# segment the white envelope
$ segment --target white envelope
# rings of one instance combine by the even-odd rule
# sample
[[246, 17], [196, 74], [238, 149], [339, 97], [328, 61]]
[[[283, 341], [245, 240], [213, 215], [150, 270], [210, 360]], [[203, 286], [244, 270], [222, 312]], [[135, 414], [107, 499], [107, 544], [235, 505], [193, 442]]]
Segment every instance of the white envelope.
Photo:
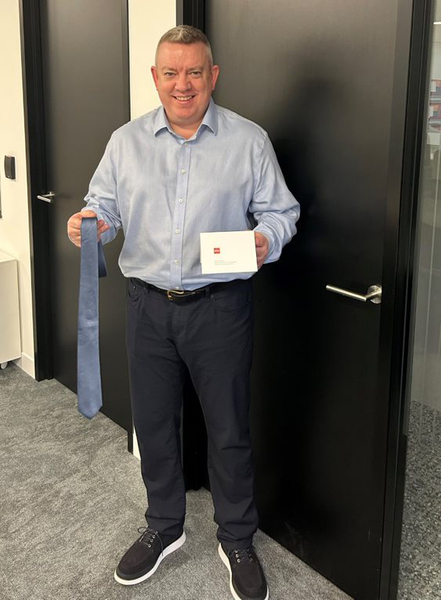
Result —
[[257, 264], [254, 231], [246, 231], [212, 232], [200, 234], [202, 274], [233, 273], [245, 273], [257, 271]]

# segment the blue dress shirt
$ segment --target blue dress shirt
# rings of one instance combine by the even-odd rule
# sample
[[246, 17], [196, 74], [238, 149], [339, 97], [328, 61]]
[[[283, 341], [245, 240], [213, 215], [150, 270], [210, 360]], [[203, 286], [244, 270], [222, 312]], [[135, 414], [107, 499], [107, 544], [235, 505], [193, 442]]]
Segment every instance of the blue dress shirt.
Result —
[[255, 230], [265, 235], [269, 241], [269, 253], [265, 263], [278, 260], [284, 245], [297, 233], [295, 224], [300, 214], [299, 204], [287, 188], [268, 135], [261, 127], [229, 110], [218, 106], [211, 100], [201, 125], [192, 137], [186, 140], [171, 130], [163, 106], [126, 124], [113, 133], [91, 182], [86, 198], [87, 208], [97, 213], [111, 228], [102, 235], [103, 244], [115, 238], [119, 228], [123, 228], [125, 239], [118, 263], [125, 277], [136, 277], [164, 289], [192, 290], [214, 282], [250, 277], [251, 273], [202, 275], [200, 260], [200, 232]]

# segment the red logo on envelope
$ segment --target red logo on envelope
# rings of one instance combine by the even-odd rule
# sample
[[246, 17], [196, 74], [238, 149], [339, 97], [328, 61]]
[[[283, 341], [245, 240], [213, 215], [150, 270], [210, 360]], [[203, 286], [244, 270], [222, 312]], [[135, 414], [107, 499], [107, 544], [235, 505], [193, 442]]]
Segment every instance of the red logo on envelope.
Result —
[[219, 247], [215, 247], [214, 250], [214, 254], [220, 254], [220, 249]]

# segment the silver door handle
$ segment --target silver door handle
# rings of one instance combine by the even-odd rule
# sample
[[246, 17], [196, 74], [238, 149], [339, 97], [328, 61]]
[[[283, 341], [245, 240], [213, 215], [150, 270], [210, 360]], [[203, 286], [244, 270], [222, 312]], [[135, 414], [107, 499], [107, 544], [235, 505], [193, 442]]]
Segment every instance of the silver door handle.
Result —
[[364, 302], [370, 301], [375, 304], [380, 304], [382, 296], [382, 287], [379, 285], [373, 285], [369, 287], [365, 295], [354, 293], [354, 292], [336, 287], [335, 286], [327, 285], [325, 290], [347, 297]]
[[37, 195], [37, 198], [41, 200], [46, 202], [51, 203], [53, 202], [53, 198], [55, 197], [55, 193], [50, 191], [47, 194]]

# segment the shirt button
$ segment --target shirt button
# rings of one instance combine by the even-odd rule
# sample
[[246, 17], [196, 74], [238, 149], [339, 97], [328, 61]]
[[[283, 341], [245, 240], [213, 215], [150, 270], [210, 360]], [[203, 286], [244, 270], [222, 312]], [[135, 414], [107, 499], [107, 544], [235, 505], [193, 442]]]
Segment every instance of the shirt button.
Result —
[[177, 259], [175, 259], [174, 262], [175, 265], [178, 265], [180, 261]]
[[183, 198], [179, 198], [178, 201], [179, 203], [183, 203], [184, 201], [184, 199]]
[[187, 173], [186, 172], [186, 169], [182, 169], [181, 172], [183, 174]]
[[176, 234], [179, 234], [180, 233], [180, 229], [178, 228], [176, 228], [175, 231]]

